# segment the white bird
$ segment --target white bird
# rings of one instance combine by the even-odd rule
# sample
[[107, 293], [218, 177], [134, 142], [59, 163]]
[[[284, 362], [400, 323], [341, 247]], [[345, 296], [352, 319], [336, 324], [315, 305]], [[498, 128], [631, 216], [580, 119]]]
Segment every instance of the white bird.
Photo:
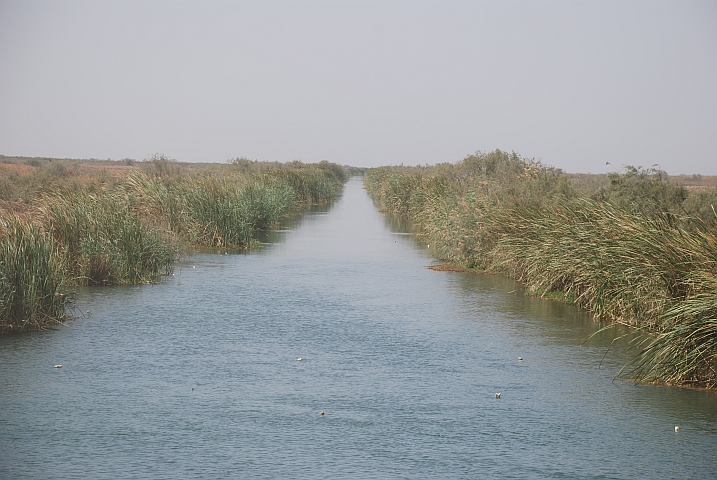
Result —
[[54, 368], [62, 368], [62, 365], [58, 365], [60, 364], [56, 365], [55, 364]]
[[501, 398], [501, 393], [496, 393], [495, 396], [496, 400], [497, 399]]
[[675, 426], [675, 432], [677, 432], [681, 429], [680, 428], [679, 426]]
[[296, 359], [298, 360], [296, 361], [302, 361], [303, 360], [302, 357], [300, 357]]
[[524, 359], [522, 357], [518, 357], [518, 360], [521, 361]]
[[325, 413], [324, 411], [320, 411], [319, 413], [322, 417]]

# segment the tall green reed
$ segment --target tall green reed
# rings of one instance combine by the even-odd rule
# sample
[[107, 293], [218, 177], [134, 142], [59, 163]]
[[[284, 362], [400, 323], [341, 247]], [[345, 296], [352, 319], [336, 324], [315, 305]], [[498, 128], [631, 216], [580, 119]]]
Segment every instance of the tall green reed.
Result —
[[11, 213], [0, 214], [0, 333], [6, 333], [41, 329], [64, 318], [67, 298], [63, 291], [64, 279], [55, 245], [35, 226]]
[[[239, 175], [214, 176], [204, 175], [169, 180], [136, 172], [128, 175], [126, 192], [144, 209], [145, 214], [167, 224], [170, 229], [191, 244], [216, 247], [245, 247], [251, 244], [256, 231], [273, 227], [291, 213], [299, 210], [303, 205], [331, 201], [338, 195], [344, 178], [337, 178], [331, 169], [300, 164], [261, 170], [257, 167], [252, 167], [258, 171]], [[241, 163], [247, 169], [251, 168]]]
[[191, 244], [215, 247], [245, 247], [250, 245], [255, 231], [276, 225], [283, 217], [295, 208], [294, 192], [291, 187], [267, 176], [260, 176], [249, 179], [223, 178], [204, 176], [170, 182], [136, 173], [127, 178], [130, 192], [145, 209], [148, 216], [156, 218], [167, 223], [170, 229]]
[[66, 190], [46, 195], [41, 199], [39, 209], [42, 213], [48, 231], [59, 247], [62, 264], [67, 275], [69, 283], [77, 285], [118, 284], [131, 284], [146, 283], [154, 277], [167, 274], [178, 252], [175, 246], [167, 242], [146, 224], [121, 192], [104, 192], [93, 194], [72, 190]]

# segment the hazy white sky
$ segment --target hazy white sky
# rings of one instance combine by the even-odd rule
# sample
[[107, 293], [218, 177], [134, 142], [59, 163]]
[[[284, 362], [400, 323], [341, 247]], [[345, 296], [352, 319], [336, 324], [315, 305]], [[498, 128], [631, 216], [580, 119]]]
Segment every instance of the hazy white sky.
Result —
[[453, 162], [477, 150], [510, 150], [571, 172], [609, 172], [625, 164], [649, 166], [657, 163], [670, 174], [687, 173], [717, 174], [717, 2], [601, 1], [225, 1], [180, 2], [150, 1], [0, 1], [0, 155], [142, 159], [159, 152], [181, 161], [223, 162], [237, 156], [274, 161], [328, 161], [359, 166]]

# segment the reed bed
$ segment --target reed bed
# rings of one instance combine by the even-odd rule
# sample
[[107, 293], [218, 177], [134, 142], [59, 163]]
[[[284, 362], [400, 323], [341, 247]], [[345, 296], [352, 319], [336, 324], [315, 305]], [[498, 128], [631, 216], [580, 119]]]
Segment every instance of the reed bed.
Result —
[[87, 285], [142, 284], [169, 273], [182, 248], [201, 246], [229, 248], [245, 248], [252, 245], [257, 231], [277, 226], [284, 218], [308, 204], [333, 201], [347, 179], [343, 167], [325, 162], [313, 166], [297, 162], [287, 165], [247, 161], [238, 173], [234, 165], [190, 175], [182, 165], [156, 155], [149, 161], [101, 184], [54, 184], [44, 191], [40, 188], [30, 204], [7, 204], [23, 211], [21, 217], [10, 208], [0, 209], [0, 333], [41, 329], [64, 318], [67, 299], [65, 287]]
[[269, 228], [276, 225], [281, 219], [296, 208], [295, 193], [291, 186], [272, 177], [264, 176], [245, 181], [204, 176], [192, 179], [185, 179], [167, 184], [159, 179], [133, 173], [128, 180], [128, 185], [140, 204], [144, 206], [149, 216], [164, 219], [172, 231], [193, 245], [216, 247], [244, 247], [249, 246], [256, 230]]
[[[627, 325], [643, 333], [634, 343], [635, 359], [619, 373], [637, 381], [714, 388], [717, 381], [717, 237], [709, 216], [689, 215], [683, 205], [691, 199], [680, 186], [669, 186], [655, 173], [636, 169], [611, 177], [611, 185], [588, 196], [555, 170], [534, 161], [501, 152], [475, 155], [456, 165], [427, 168], [394, 167], [369, 171], [365, 178], [366, 187], [382, 208], [411, 217], [435, 246], [440, 257], [464, 268], [509, 275], [523, 282], [531, 294], [563, 299], [591, 311], [596, 319]], [[710, 211], [700, 204], [701, 213]]]
[[153, 277], [167, 274], [178, 252], [175, 246], [167, 242], [143, 221], [126, 197], [119, 192], [88, 193], [75, 190], [63, 190], [44, 196], [40, 199], [38, 210], [44, 221], [44, 228], [58, 246], [62, 264], [68, 283], [74, 285], [103, 285], [148, 283]]
[[11, 213], [0, 216], [0, 333], [9, 333], [40, 329], [52, 323], [63, 321], [65, 314], [65, 307], [68, 297], [64, 291], [64, 277], [55, 244], [39, 229], [26, 220]]
[[335, 199], [346, 179], [343, 175], [339, 178], [328, 169], [301, 164], [241, 175], [219, 176], [203, 175], [191, 178], [183, 178], [173, 181], [136, 172], [129, 175], [126, 185], [126, 191], [144, 210], [146, 216], [160, 219], [168, 224], [170, 230], [193, 245], [216, 247], [248, 247], [251, 243], [256, 231], [277, 226], [282, 219], [306, 205], [331, 201]]

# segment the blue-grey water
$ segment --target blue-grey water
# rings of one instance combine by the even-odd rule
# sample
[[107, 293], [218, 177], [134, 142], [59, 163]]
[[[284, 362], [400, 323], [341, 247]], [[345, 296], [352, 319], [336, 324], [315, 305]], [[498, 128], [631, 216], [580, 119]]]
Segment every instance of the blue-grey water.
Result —
[[166, 281], [156, 285], [80, 289], [76, 306], [84, 316], [47, 332], [0, 337], [0, 478], [24, 478], [567, 478], [571, 479], [716, 478], [717, 393], [637, 385], [612, 379], [630, 355], [622, 341], [608, 350], [611, 336], [604, 334], [588, 339], [599, 327], [586, 314], [563, 304], [523, 296], [519, 285], [503, 277], [432, 271], [430, 249], [398, 222], [379, 213], [355, 177], [335, 205], [307, 213], [292, 228], [267, 235], [264, 247], [242, 254], [199, 254], [186, 258]]

